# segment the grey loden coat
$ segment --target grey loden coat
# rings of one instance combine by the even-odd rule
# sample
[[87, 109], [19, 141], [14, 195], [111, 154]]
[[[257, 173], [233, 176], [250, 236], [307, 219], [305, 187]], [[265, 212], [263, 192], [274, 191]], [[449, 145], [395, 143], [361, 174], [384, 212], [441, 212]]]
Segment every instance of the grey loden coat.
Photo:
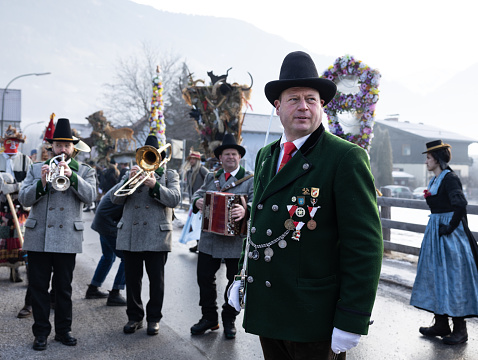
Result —
[[114, 194], [125, 182], [129, 176], [129, 172], [126, 173], [122, 180], [114, 187], [110, 191], [111, 199], [114, 204], [124, 204], [123, 215], [118, 224], [118, 232], [116, 246], [117, 250], [122, 250], [134, 252], [151, 251], [171, 251], [172, 243], [172, 230], [173, 208], [179, 204], [180, 200], [179, 175], [176, 171], [172, 170], [165, 171], [160, 167], [154, 174], [157, 180], [155, 187], [151, 189], [144, 185], [140, 186], [133, 194], [126, 196], [115, 196]]
[[69, 165], [72, 171], [72, 175], [70, 179], [70, 187], [65, 191], [55, 191], [49, 182], [44, 190], [41, 181], [41, 168], [44, 163], [36, 163], [31, 165], [19, 193], [19, 202], [26, 207], [31, 207], [30, 213], [25, 223], [25, 232], [23, 249], [29, 251], [63, 253], [82, 253], [82, 247], [84, 224], [82, 217], [84, 203], [88, 204], [94, 201], [96, 197], [96, 186], [95, 171], [89, 166], [72, 159]]
[[[245, 237], [241, 235], [235, 236], [225, 236], [209, 232], [201, 231], [200, 240], [198, 246], [199, 251], [210, 255], [214, 258], [240, 258], [242, 250], [243, 241]], [[221, 169], [215, 173], [208, 173], [201, 188], [194, 193], [193, 198], [193, 211], [197, 213], [198, 209], [195, 204], [198, 199], [204, 197], [206, 191], [218, 191], [214, 181], [218, 178], [219, 184], [221, 188], [254, 173], [246, 170], [241, 166], [236, 176], [231, 176], [226, 183], [225, 179], [224, 170]], [[254, 178], [252, 177], [247, 180], [234, 187], [224, 191], [225, 192], [243, 195], [247, 195], [247, 203], [249, 208], [253, 200], [253, 186]]]

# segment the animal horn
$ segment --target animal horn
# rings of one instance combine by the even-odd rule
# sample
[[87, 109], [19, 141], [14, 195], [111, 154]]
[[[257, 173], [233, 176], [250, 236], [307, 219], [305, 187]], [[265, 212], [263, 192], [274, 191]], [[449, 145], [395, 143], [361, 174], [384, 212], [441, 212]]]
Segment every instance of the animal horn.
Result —
[[249, 75], [251, 79], [251, 85], [247, 88], [242, 88], [243, 91], [247, 91], [251, 89], [253, 85], [253, 79], [252, 75], [248, 72]]

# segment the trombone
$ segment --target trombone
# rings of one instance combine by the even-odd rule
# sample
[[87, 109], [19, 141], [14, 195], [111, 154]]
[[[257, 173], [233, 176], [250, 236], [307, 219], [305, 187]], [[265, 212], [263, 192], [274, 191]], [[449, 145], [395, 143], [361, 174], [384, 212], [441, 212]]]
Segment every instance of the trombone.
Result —
[[[135, 192], [153, 172], [164, 164], [170, 161], [172, 153], [171, 148], [171, 144], [167, 144], [158, 149], [150, 145], [146, 145], [138, 149], [136, 153], [136, 162], [140, 169], [139, 171], [117, 190], [114, 194], [116, 196], [128, 196]], [[169, 150], [164, 158], [160, 155], [169, 148]]]
[[64, 161], [65, 157], [65, 154], [61, 154], [52, 158], [49, 164], [49, 170], [46, 176], [46, 181], [51, 183], [53, 188], [58, 191], [66, 191], [70, 185], [70, 181], [68, 177], [64, 175], [64, 166], [59, 166], [55, 163], [55, 159], [59, 158], [58, 162]]

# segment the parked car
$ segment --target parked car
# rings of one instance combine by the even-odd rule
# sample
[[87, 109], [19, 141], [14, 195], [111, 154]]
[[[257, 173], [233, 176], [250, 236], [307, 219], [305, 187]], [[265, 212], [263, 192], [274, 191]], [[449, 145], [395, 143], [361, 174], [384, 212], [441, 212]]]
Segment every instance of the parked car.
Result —
[[424, 200], [424, 190], [428, 189], [426, 188], [428, 187], [418, 187], [413, 190], [413, 198], [415, 199], [419, 199]]
[[413, 194], [409, 187], [398, 185], [387, 185], [382, 187], [382, 189], [385, 188], [390, 189], [392, 192], [392, 197], [412, 199], [413, 198]]

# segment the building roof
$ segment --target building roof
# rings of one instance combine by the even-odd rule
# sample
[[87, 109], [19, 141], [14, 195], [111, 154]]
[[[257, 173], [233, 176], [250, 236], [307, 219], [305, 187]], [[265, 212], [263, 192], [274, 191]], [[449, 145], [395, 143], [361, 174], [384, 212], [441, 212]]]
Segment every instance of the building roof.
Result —
[[[251, 113], [246, 113], [244, 119], [242, 127], [242, 133], [246, 132], [251, 133], [266, 133], [268, 129], [271, 116]], [[279, 117], [274, 114], [270, 126], [270, 133], [281, 134], [283, 133], [283, 128], [281, 123]]]
[[443, 140], [468, 143], [477, 142], [476, 139], [469, 138], [463, 135], [459, 134], [446, 130], [431, 126], [427, 124], [419, 123], [414, 123], [399, 121], [395, 119], [386, 119], [384, 120], [376, 119], [376, 123], [377, 123], [394, 128], [420, 137], [424, 139], [431, 140], [441, 139]]

